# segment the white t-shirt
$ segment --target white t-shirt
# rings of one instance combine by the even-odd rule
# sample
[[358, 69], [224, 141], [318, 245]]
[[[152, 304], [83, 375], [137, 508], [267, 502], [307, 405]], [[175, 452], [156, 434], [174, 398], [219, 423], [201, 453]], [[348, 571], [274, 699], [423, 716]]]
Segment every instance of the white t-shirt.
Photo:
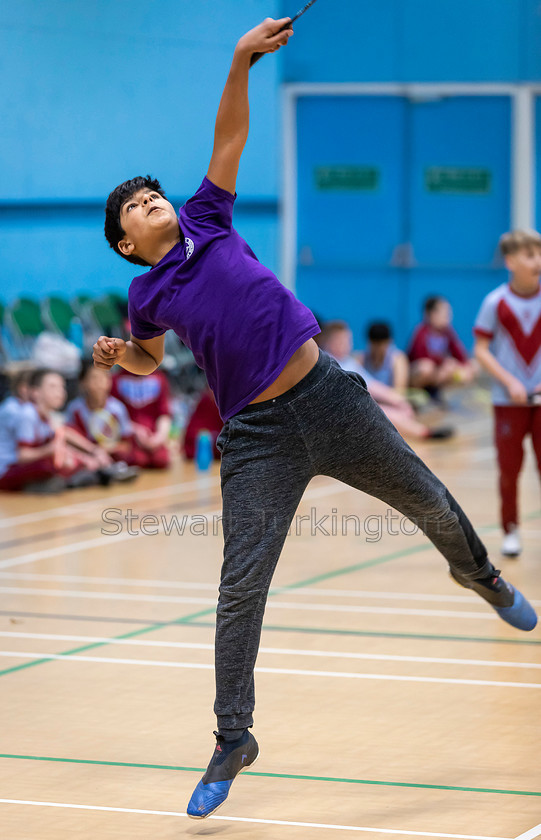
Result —
[[[535, 295], [523, 297], [514, 292], [506, 282], [487, 295], [482, 304], [475, 323], [474, 334], [491, 339], [490, 350], [502, 367], [522, 383], [529, 393], [541, 385], [541, 287]], [[492, 389], [493, 405], [513, 405], [512, 401], [506, 388], [499, 381], [495, 380]]]
[[49, 422], [41, 417], [33, 403], [23, 403], [15, 397], [8, 397], [0, 406], [0, 475], [4, 474], [11, 465], [17, 462], [19, 446], [41, 446], [53, 439], [54, 432]]
[[126, 407], [116, 397], [108, 396], [104, 409], [98, 410], [91, 410], [83, 397], [78, 397], [68, 405], [66, 415], [67, 422], [90, 440], [106, 448], [114, 448], [119, 442], [130, 438], [133, 433], [132, 425]]

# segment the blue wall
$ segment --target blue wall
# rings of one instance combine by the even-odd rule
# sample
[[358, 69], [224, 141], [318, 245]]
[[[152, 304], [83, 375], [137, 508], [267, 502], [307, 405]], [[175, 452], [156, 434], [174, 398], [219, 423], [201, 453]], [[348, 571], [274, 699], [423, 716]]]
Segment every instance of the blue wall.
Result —
[[[196, 190], [205, 173], [212, 149], [214, 119], [237, 38], [268, 14], [278, 16], [278, 0], [122, 0], [69, 3], [62, 0], [21, 0], [2, 6], [0, 68], [4, 81], [0, 94], [1, 113], [0, 158], [3, 162], [0, 210], [4, 286], [0, 297], [6, 302], [22, 293], [41, 294], [62, 290], [66, 293], [127, 286], [134, 268], [110, 252], [103, 237], [103, 203], [110, 190], [124, 179], [149, 172], [159, 178], [170, 196], [181, 202]], [[277, 201], [278, 197], [279, 63], [277, 56], [259, 63], [251, 79], [252, 125], [239, 176], [237, 225], [240, 233], [249, 237], [258, 256], [276, 270], [278, 247]]]
[[[296, 27], [295, 48], [286, 51], [284, 60], [285, 80], [290, 81], [363, 81], [513, 81], [541, 79], [541, 18], [538, 0], [378, 0], [374, 3], [363, 0], [319, 0]], [[292, 0], [286, 0], [281, 7], [290, 14]]]

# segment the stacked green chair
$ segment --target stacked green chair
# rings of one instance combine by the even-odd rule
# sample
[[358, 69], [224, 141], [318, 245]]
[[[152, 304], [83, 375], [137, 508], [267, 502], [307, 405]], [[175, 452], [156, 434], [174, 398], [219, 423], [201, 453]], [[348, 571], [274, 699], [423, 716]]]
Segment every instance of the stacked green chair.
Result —
[[94, 324], [98, 334], [122, 337], [124, 332], [123, 328], [121, 315], [116, 306], [106, 297], [88, 303], [85, 309], [86, 314]]
[[127, 296], [124, 292], [116, 290], [110, 290], [104, 295], [104, 299], [108, 300], [111, 304], [116, 306], [120, 312], [121, 312], [127, 308]]
[[83, 332], [81, 320], [77, 315], [72, 306], [68, 301], [61, 297], [57, 296], [50, 296], [43, 300], [41, 306], [41, 312], [43, 320], [49, 330], [62, 335], [81, 349], [83, 346]]
[[73, 310], [80, 318], [83, 317], [86, 308], [92, 299], [91, 295], [85, 293], [81, 293], [73, 297], [70, 303]]
[[17, 359], [29, 359], [32, 354], [32, 349], [38, 335], [46, 329], [41, 316], [40, 306], [38, 302], [29, 298], [20, 297], [7, 307], [5, 319], [14, 349], [14, 354]]
[[41, 305], [41, 312], [42, 318], [48, 329], [61, 334], [68, 338], [72, 322], [75, 316], [73, 309], [69, 302], [60, 297], [55, 296], [51, 296], [42, 300]]

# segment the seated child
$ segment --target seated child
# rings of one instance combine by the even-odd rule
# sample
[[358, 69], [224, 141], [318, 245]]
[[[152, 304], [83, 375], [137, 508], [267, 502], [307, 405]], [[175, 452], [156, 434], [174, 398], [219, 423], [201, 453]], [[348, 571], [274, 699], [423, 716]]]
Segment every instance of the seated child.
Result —
[[23, 404], [29, 401], [30, 397], [30, 390], [29, 385], [33, 370], [29, 369], [21, 371], [11, 378], [10, 385], [10, 395], [0, 404], [4, 410], [9, 407], [16, 411]]
[[439, 399], [439, 389], [450, 384], [470, 384], [476, 375], [476, 365], [469, 359], [465, 348], [452, 326], [452, 310], [448, 301], [443, 296], [431, 296], [424, 303], [424, 321], [415, 330], [410, 343], [408, 354], [411, 365], [410, 378], [410, 385], [415, 388], [424, 388], [434, 399]]
[[67, 426], [81, 435], [96, 448], [102, 451], [106, 463], [112, 476], [119, 480], [126, 480], [135, 478], [139, 470], [135, 467], [127, 467], [132, 463], [134, 446], [132, 425], [126, 407], [117, 399], [111, 396], [111, 372], [96, 368], [90, 361], [84, 361], [79, 376], [81, 395], [68, 405], [66, 416]]
[[184, 435], [182, 446], [182, 450], [185, 456], [189, 460], [194, 459], [196, 452], [197, 438], [199, 431], [206, 430], [210, 432], [213, 442], [213, 451], [215, 459], [220, 459], [221, 455], [216, 446], [216, 440], [223, 426], [223, 421], [219, 413], [215, 399], [211, 390], [208, 386], [201, 395], [188, 421]]
[[134, 439], [130, 462], [142, 468], [164, 469], [170, 465], [169, 435], [171, 426], [171, 410], [169, 400], [169, 387], [167, 379], [163, 372], [157, 371], [148, 376], [136, 375], [121, 369], [113, 378], [111, 394], [125, 405], [132, 423]]
[[406, 393], [409, 377], [409, 364], [406, 354], [399, 350], [393, 342], [391, 330], [388, 324], [384, 322], [375, 322], [369, 325], [367, 333], [368, 345], [364, 353], [360, 355], [360, 360], [363, 366], [370, 376], [402, 394]]
[[365, 381], [368, 391], [401, 434], [417, 439], [444, 439], [450, 437], [454, 432], [452, 428], [444, 426], [432, 429], [416, 419], [413, 409], [406, 399], [395, 389], [374, 378], [361, 364], [357, 357], [352, 354], [353, 344], [352, 332], [347, 323], [342, 321], [333, 321], [327, 323], [324, 327], [319, 340], [320, 346], [328, 353], [333, 356], [343, 369], [352, 371], [361, 375]]
[[65, 382], [61, 375], [51, 370], [39, 370], [32, 373], [28, 384], [30, 400], [16, 407], [13, 402], [0, 408], [0, 490], [17, 490], [30, 489], [44, 492], [58, 490], [66, 486], [80, 486], [84, 483], [99, 483], [99, 470], [104, 465], [99, 455], [87, 446], [86, 451], [78, 446], [78, 436], [67, 433], [62, 428], [55, 430], [52, 424], [52, 414], [63, 406], [66, 398]]

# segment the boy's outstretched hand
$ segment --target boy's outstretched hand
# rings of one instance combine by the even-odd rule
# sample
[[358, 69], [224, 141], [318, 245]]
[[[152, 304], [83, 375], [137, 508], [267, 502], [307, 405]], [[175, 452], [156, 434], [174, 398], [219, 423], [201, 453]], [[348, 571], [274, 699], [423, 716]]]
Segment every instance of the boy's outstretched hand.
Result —
[[249, 54], [250, 56], [254, 53], [269, 53], [277, 51], [281, 47], [287, 44], [289, 37], [294, 33], [292, 28], [280, 31], [291, 19], [288, 17], [276, 20], [271, 18], [267, 18], [260, 24], [241, 37], [237, 45], [237, 50]]
[[114, 365], [120, 363], [127, 351], [127, 345], [125, 341], [119, 338], [113, 338], [101, 336], [93, 346], [93, 355], [94, 365], [98, 368], [105, 369], [109, 369]]

